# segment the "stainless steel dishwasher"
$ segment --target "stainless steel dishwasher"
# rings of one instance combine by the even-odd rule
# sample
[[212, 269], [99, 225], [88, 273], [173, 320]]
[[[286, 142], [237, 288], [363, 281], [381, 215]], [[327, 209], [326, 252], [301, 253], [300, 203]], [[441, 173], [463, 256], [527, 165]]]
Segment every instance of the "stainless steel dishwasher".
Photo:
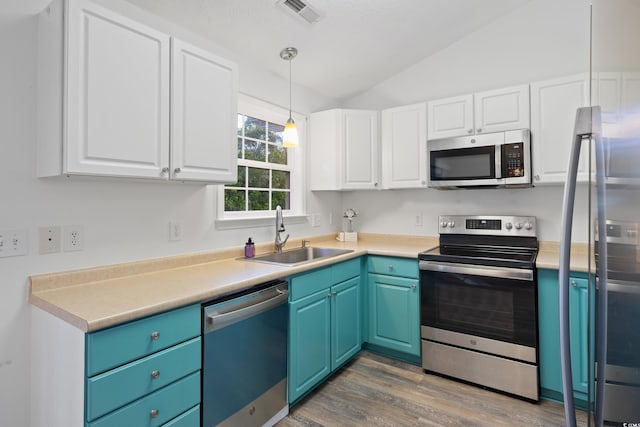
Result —
[[274, 281], [203, 304], [202, 309], [203, 316], [202, 427], [223, 426], [254, 426], [271, 425], [288, 414], [287, 386], [288, 286], [287, 281]]

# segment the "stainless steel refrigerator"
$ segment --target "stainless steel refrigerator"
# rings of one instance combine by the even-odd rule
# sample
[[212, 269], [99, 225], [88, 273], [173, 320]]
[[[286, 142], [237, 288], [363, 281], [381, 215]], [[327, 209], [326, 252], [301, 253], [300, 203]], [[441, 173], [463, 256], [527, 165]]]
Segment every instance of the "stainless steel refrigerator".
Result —
[[[569, 320], [569, 296], [570, 248], [574, 215], [587, 215], [590, 229], [586, 231], [590, 255], [589, 300], [593, 311], [589, 313], [589, 339], [587, 352], [589, 356], [588, 425], [640, 425], [640, 114], [640, 0], [592, 0], [590, 27], [591, 47], [590, 69], [591, 83], [591, 106], [577, 110], [568, 172], [564, 190], [559, 278], [560, 326], [560, 341], [566, 425], [576, 426], [573, 396], [571, 356], [571, 326]], [[589, 163], [592, 173], [588, 185], [575, 184], [580, 161]], [[574, 206], [576, 192], [584, 192], [589, 206]]]

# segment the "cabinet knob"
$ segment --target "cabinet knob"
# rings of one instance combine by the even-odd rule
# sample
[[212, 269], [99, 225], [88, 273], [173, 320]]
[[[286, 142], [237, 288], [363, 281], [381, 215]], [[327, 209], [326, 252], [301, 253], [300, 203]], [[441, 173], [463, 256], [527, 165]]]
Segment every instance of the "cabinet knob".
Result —
[[160, 172], [162, 174], [160, 175], [164, 175], [168, 173], [169, 173], [169, 167], [163, 167]]
[[177, 174], [181, 172], [181, 168], [177, 167], [179, 168], [175, 168], [174, 170], [174, 174]]
[[374, 182], [374, 186], [377, 187], [378, 185], [378, 183], [376, 182]]
[[476, 132], [479, 133], [483, 132], [482, 131], [482, 128], [478, 128]]
[[157, 340], [159, 339], [160, 335], [160, 333], [156, 331], [152, 332], [150, 336], [152, 340], [156, 341]]
[[426, 185], [426, 181], [424, 180], [422, 180], [421, 183], [422, 185]]
[[388, 270], [391, 271], [394, 269], [394, 266], [391, 264], [388, 265]]
[[333, 297], [332, 296], [332, 294], [330, 291], [327, 296], [329, 298]]
[[540, 180], [540, 175], [536, 174], [534, 177], [535, 180], [538, 181]]
[[473, 129], [468, 129], [467, 133], [470, 134], [474, 133], [473, 132]]
[[577, 286], [577, 282], [574, 280], [571, 281], [571, 286], [577, 287], [575, 286]]
[[160, 374], [160, 371], [158, 370], [153, 370], [151, 373], [151, 378], [155, 380], [155, 379], [159, 378]]
[[414, 283], [411, 287], [414, 291], [417, 287]]
[[154, 419], [158, 417], [159, 415], [159, 409], [152, 409], [150, 412], [150, 418]]

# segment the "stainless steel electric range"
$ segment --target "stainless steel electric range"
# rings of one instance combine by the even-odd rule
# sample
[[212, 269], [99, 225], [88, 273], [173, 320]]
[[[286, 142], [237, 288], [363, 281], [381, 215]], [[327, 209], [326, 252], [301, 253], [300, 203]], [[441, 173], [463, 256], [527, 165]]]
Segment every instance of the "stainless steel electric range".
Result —
[[513, 216], [455, 216], [439, 216], [439, 247], [419, 254], [421, 301], [422, 366], [425, 370], [499, 390], [534, 401], [539, 400], [537, 314], [537, 281], [535, 264], [538, 246], [535, 217]]

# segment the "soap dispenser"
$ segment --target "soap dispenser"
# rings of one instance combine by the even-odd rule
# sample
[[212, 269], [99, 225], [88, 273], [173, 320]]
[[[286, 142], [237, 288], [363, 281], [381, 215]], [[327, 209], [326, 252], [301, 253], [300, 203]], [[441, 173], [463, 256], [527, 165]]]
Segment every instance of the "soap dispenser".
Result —
[[245, 244], [244, 252], [245, 258], [251, 258], [255, 256], [255, 247], [254, 242], [253, 242], [251, 237], [249, 237], [247, 242]]

